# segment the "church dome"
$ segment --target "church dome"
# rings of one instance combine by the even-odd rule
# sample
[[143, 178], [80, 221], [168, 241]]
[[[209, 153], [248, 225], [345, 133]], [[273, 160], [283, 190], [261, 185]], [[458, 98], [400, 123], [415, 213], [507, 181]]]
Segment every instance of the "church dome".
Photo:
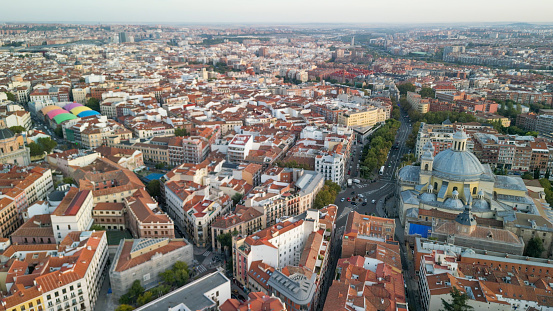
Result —
[[478, 199], [474, 199], [472, 204], [472, 208], [476, 210], [488, 210], [490, 209], [490, 205], [489, 204], [486, 200], [476, 198]]
[[419, 197], [419, 199], [425, 202], [429, 202], [436, 201], [436, 195], [434, 193], [428, 192], [423, 192]]
[[452, 178], [461, 180], [478, 178], [481, 174], [485, 173], [484, 168], [478, 159], [471, 153], [467, 151], [455, 151], [451, 149], [447, 149], [437, 154], [433, 163], [433, 171], [440, 173], [445, 177], [451, 176]]
[[462, 210], [464, 208], [464, 204], [463, 203], [460, 199], [454, 198], [449, 198], [444, 201], [444, 205], [446, 208]]

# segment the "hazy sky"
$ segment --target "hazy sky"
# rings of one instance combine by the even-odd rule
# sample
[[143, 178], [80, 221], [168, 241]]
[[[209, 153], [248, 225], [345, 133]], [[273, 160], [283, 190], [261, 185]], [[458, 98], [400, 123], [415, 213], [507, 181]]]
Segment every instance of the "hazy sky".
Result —
[[0, 22], [11, 22], [15, 21], [40, 22], [46, 21], [103, 22], [208, 23], [393, 23], [496, 22], [553, 22], [553, 0], [406, 0], [193, 0], [37, 0], [1, 0]]

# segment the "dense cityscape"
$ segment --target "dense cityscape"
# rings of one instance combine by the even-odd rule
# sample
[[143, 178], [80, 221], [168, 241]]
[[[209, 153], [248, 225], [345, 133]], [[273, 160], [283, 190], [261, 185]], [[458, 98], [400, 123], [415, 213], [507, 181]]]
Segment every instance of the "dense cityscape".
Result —
[[167, 311], [502, 310], [553, 310], [553, 44], [553, 26], [527, 23], [505, 23], [465, 26], [362, 27], [358, 26], [195, 26], [191, 25], [18, 23], [0, 23], [0, 310], [14, 311], [145, 310]]

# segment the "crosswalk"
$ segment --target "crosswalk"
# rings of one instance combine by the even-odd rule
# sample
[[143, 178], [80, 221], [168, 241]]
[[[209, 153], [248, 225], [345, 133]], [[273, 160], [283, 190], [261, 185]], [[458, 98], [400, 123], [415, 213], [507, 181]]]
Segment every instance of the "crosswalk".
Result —
[[206, 267], [202, 264], [203, 265], [200, 265], [196, 268], [199, 274], [203, 273], [207, 271]]
[[211, 251], [205, 251], [202, 255], [205, 257], [209, 256], [211, 253]]

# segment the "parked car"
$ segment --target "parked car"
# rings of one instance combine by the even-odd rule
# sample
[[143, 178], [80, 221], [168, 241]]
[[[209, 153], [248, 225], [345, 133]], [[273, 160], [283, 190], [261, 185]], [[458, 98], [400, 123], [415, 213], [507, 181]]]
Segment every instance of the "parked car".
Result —
[[374, 204], [376, 203], [376, 200], [373, 199], [371, 202]]
[[345, 198], [341, 198], [340, 202], [344, 202], [345, 200]]

